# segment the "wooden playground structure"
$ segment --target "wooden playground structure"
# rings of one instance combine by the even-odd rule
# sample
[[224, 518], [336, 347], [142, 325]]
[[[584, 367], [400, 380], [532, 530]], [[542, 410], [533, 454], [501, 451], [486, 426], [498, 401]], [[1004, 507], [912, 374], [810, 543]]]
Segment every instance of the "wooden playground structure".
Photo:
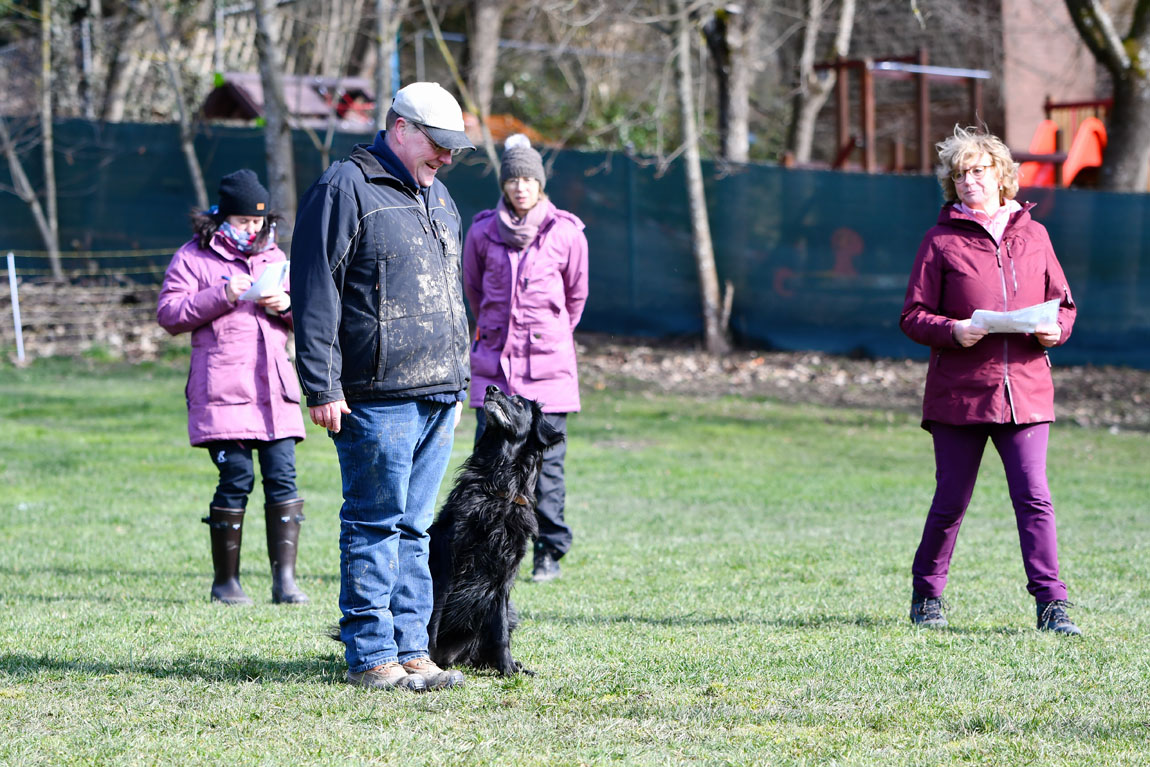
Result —
[[[1053, 102], [1048, 95], [1044, 104], [1046, 118], [1038, 125], [1027, 151], [1013, 153], [1015, 160], [1020, 162], [1020, 185], [1050, 187], [1095, 186], [1098, 170], [1101, 166], [1107, 141], [1107, 135], [1104, 120], [1113, 104], [1111, 99], [1076, 102]], [[1065, 147], [1064, 136], [1072, 136], [1069, 148]]]
[[[985, 70], [931, 66], [927, 49], [921, 48], [914, 55], [850, 60], [842, 58], [816, 65], [816, 69], [835, 71], [836, 143], [832, 169], [855, 167], [867, 173], [916, 171], [925, 174], [933, 171], [934, 155], [931, 127], [931, 83], [938, 82], [966, 87], [967, 95], [966, 120], [977, 125], [982, 114], [983, 82], [990, 79], [991, 73]], [[1021, 186], [1094, 186], [1107, 140], [1104, 121], [1112, 101], [1054, 102], [1047, 96], [1044, 105], [1046, 117], [1039, 125], [1026, 151], [1013, 151], [1014, 158], [1020, 163]], [[890, 163], [881, 168], [877, 157], [875, 79], [912, 80], [915, 84], [915, 127], [918, 157], [909, 165], [906, 161], [904, 144], [900, 136], [894, 139]], [[851, 129], [851, 98], [852, 76], [857, 81], [859, 112], [856, 130]], [[860, 155], [858, 164], [851, 165], [856, 153]], [[1071, 137], [1069, 148], [1064, 145], [1067, 135]]]

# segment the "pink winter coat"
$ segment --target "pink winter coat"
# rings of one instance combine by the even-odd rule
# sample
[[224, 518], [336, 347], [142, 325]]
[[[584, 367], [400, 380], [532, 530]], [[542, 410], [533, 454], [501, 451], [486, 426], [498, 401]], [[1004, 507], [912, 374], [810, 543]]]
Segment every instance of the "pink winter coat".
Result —
[[190, 443], [196, 445], [219, 440], [274, 440], [291, 437], [301, 441], [305, 436], [298, 381], [285, 349], [291, 318], [290, 311], [273, 317], [253, 301], [227, 301], [224, 276], [248, 273], [255, 281], [267, 265], [287, 258], [277, 246], [247, 258], [236, 250], [217, 232], [205, 251], [192, 239], [177, 251], [168, 267], [158, 302], [157, 320], [171, 334], [191, 332], [191, 364], [185, 392], [188, 406]]
[[931, 421], [949, 424], [1008, 423], [1025, 424], [1054, 421], [1053, 384], [1046, 350], [1033, 335], [1019, 333], [989, 334], [970, 347], [961, 347], [954, 339], [951, 328], [956, 321], [970, 318], [976, 309], [1008, 311], [1056, 299], [1061, 300], [1057, 323], [1061, 329], [1060, 345], [1069, 339], [1077, 312], [1072, 295], [1045, 228], [1030, 217], [1030, 203], [1012, 215], [998, 244], [981, 225], [949, 204], [942, 209], [936, 226], [928, 231], [920, 247], [911, 274], [899, 325], [909, 338], [932, 348], [923, 401], [923, 424], [927, 429]]
[[477, 213], [466, 236], [463, 256], [464, 290], [477, 325], [470, 356], [472, 375], [470, 399], [471, 407], [482, 407], [486, 388], [491, 383], [508, 393], [517, 394], [540, 402], [546, 413], [567, 413], [581, 410], [573, 333], [581, 317], [588, 292], [588, 248], [581, 220], [545, 199], [538, 203], [548, 207], [535, 241], [523, 251], [509, 249], [500, 239], [495, 209]]

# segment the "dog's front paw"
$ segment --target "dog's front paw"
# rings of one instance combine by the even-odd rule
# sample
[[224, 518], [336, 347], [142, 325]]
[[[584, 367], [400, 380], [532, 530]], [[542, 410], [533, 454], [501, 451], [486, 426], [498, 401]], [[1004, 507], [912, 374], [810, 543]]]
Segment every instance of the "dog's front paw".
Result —
[[514, 665], [514, 673], [520, 673], [532, 677], [536, 676], [536, 672], [532, 670], [525, 668], [521, 662], [515, 660]]

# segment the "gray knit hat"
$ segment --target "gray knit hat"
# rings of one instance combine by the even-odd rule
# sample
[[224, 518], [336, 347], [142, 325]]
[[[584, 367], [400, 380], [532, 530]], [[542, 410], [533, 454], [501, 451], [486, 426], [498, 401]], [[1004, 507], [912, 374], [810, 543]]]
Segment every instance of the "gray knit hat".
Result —
[[530, 140], [523, 134], [514, 134], [506, 138], [500, 171], [500, 185], [513, 178], [534, 178], [539, 181], [541, 190], [545, 188], [546, 178], [541, 155], [531, 147]]

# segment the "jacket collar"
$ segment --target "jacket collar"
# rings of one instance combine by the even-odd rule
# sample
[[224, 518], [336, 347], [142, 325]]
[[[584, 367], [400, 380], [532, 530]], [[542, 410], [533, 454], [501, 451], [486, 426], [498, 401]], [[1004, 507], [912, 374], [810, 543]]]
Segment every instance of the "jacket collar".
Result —
[[405, 187], [414, 194], [418, 194], [422, 191], [412, 175], [387, 145], [385, 141], [385, 131], [379, 131], [372, 144], [360, 144], [355, 146], [348, 158], [360, 168], [369, 182], [375, 183], [390, 179]]
[[[942, 207], [936, 224], [948, 226], [956, 226], [962, 228], [976, 227], [980, 230], [985, 231], [981, 223], [959, 210], [955, 203], [949, 202]], [[1037, 205], [1032, 202], [1022, 202], [1021, 209], [1012, 214], [1004, 230], [1008, 232], [1031, 217], [1029, 211]]]
[[[477, 222], [482, 218], [491, 220], [491, 224], [486, 229], [485, 234], [491, 241], [502, 244], [502, 240], [499, 234], [498, 225], [495, 220], [498, 216], [497, 207], [480, 212], [476, 217]], [[546, 206], [543, 220], [540, 224], [537, 238], [547, 232], [554, 224], [557, 219], [557, 208], [549, 198], [541, 201], [537, 204]]]

